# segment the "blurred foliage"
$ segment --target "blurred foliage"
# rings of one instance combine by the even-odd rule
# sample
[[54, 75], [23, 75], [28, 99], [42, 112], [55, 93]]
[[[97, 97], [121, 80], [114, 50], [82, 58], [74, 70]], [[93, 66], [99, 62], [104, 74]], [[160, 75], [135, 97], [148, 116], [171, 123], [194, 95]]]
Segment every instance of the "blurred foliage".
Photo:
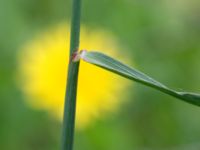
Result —
[[[199, 92], [200, 74], [200, 22], [199, 18], [200, 10], [200, 1], [196, 0], [156, 0], [152, 1], [138, 0], [103, 0], [99, 1], [83, 0], [82, 19], [83, 23], [91, 26], [104, 28], [113, 32], [125, 46], [129, 48], [134, 61], [139, 69], [145, 72], [172, 87], [179, 89], [180, 87], [184, 89]], [[15, 73], [17, 64], [16, 59], [16, 55], [19, 50], [21, 45], [31, 38], [38, 32], [49, 26], [65, 20], [69, 20], [71, 4], [69, 0], [0, 0], [0, 16], [1, 20], [0, 27], [0, 149], [5, 150], [52, 150], [59, 149], [61, 128], [61, 124], [52, 119], [44, 112], [34, 111], [27, 107], [23, 101], [23, 96], [17, 87], [15, 81]], [[200, 111], [198, 107], [187, 104], [139, 85], [135, 85], [135, 94], [130, 91], [129, 103], [121, 108], [121, 112], [104, 120], [100, 120], [87, 129], [76, 133], [75, 140], [75, 150], [90, 150], [94, 149], [99, 150], [118, 150], [125, 149], [130, 150], [135, 149], [140, 150], [199, 150], [200, 148], [200, 119], [199, 115]]]

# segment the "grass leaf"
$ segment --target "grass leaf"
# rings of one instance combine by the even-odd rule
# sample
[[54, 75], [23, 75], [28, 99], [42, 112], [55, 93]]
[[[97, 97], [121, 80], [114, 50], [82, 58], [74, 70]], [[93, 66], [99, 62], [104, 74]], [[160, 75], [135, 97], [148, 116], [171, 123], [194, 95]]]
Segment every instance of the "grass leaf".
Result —
[[162, 92], [177, 98], [185, 101], [192, 104], [200, 106], [200, 94], [185, 92], [180, 92], [173, 90], [161, 83], [141, 72], [120, 62], [119, 61], [104, 54], [99, 52], [91, 51], [89, 52], [84, 50], [79, 53], [80, 58], [87, 62], [95, 65], [115, 73], [128, 79], [133, 80], [140, 83], [158, 90]]

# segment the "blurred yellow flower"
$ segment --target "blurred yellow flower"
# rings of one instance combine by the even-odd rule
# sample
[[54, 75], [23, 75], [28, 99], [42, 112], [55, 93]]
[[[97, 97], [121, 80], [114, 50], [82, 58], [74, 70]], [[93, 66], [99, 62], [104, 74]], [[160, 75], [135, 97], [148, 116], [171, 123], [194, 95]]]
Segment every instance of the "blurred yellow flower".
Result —
[[[47, 111], [56, 118], [62, 120], [63, 107], [65, 94], [66, 78], [69, 56], [69, 25], [64, 23], [57, 26], [58, 27], [51, 28], [25, 45], [19, 55], [19, 65], [20, 85], [27, 101], [34, 108]], [[125, 100], [124, 94], [124, 90], [128, 85], [126, 80], [122, 78], [97, 67], [83, 62], [81, 62], [79, 77], [76, 118], [76, 127], [82, 128], [88, 125], [91, 121], [103, 116], [109, 112], [113, 112], [121, 106], [121, 102]], [[121, 58], [121, 55], [125, 49], [120, 48], [119, 45], [113, 36], [109, 33], [103, 30], [93, 30], [82, 26], [81, 30], [80, 45], [80, 49], [95, 50], [100, 50], [117, 58]]]

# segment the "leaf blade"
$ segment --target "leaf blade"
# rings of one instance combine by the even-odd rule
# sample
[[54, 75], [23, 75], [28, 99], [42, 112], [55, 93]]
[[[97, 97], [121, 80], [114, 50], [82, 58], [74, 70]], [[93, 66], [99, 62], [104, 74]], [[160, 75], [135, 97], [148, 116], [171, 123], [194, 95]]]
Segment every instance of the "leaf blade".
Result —
[[85, 61], [92, 64], [100, 67], [119, 75], [129, 79], [132, 80], [133, 80], [142, 84], [153, 88], [158, 90], [164, 93], [182, 100], [192, 104], [200, 106], [200, 94], [193, 93], [187, 92], [179, 92], [172, 89], [171, 89], [163, 84], [148, 76], [140, 71], [137, 70], [124, 64], [121, 62], [109, 56], [99, 52], [94, 51], [90, 51], [90, 52], [84, 50], [84, 51], [81, 52], [81, 58]]

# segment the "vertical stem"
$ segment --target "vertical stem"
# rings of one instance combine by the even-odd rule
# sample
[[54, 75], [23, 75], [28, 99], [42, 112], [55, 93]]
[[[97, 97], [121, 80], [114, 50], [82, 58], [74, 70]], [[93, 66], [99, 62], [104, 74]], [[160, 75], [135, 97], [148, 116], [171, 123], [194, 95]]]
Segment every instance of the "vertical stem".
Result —
[[67, 84], [67, 88], [65, 98], [64, 114], [63, 121], [62, 141], [62, 150], [72, 150], [73, 148], [74, 128], [75, 121], [76, 103], [77, 84], [78, 78], [79, 62], [71, 62], [71, 58], [73, 54], [73, 53], [77, 51], [79, 47], [79, 42], [80, 26], [81, 6], [81, 0], [73, 0], [72, 16], [71, 27], [70, 56], [69, 60], [70, 60], [69, 64], [68, 73]]

